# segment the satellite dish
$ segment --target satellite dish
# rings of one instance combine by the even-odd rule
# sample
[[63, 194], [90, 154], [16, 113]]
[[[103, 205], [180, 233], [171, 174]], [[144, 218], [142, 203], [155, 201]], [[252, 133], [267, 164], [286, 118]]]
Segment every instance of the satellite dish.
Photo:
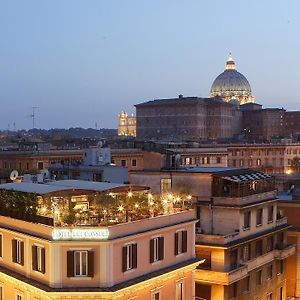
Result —
[[19, 175], [17, 170], [13, 170], [10, 174], [10, 179], [13, 181], [17, 179], [18, 175]]

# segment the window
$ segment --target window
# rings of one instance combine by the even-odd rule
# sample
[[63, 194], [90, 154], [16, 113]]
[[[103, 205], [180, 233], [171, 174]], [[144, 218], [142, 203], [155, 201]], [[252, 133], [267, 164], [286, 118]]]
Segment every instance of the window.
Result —
[[39, 246], [33, 245], [32, 248], [32, 269], [36, 271], [38, 271], [42, 273], [45, 273], [45, 248]]
[[16, 296], [16, 300], [23, 300], [23, 296], [22, 295], [18, 293]]
[[184, 284], [183, 280], [176, 282], [176, 300], [184, 300]]
[[245, 262], [249, 260], [250, 260], [251, 256], [251, 244], [247, 244], [249, 245], [245, 245], [243, 248], [242, 254], [242, 258], [243, 262]]
[[151, 296], [151, 300], [161, 300], [160, 294], [161, 295], [160, 291], [154, 291], [156, 292], [152, 292]]
[[121, 160], [121, 166], [125, 167], [126, 165], [126, 160]]
[[256, 242], [256, 256], [261, 256], [263, 253], [263, 242], [264, 241], [260, 240]]
[[132, 244], [125, 245], [122, 249], [122, 271], [125, 272], [129, 270], [137, 268], [137, 244], [135, 243], [130, 243]]
[[134, 167], [136, 167], [137, 163], [136, 159], [132, 159], [131, 165]]
[[24, 265], [24, 242], [20, 240], [16, 239], [13, 239], [12, 242], [12, 261], [21, 265]]
[[267, 266], [267, 280], [271, 280], [273, 277], [273, 265], [271, 264]]
[[256, 226], [258, 226], [262, 225], [263, 213], [263, 209], [261, 208], [257, 210], [256, 219]]
[[248, 277], [244, 278], [244, 292], [249, 292], [250, 290], [250, 276], [246, 276]]
[[269, 223], [273, 222], [274, 208], [273, 204], [272, 206], [269, 206], [268, 209], [268, 223]]
[[93, 277], [94, 275], [94, 253], [93, 251], [81, 250], [78, 250], [74, 251], [68, 251], [67, 254], [67, 276], [70, 277]]
[[161, 181], [161, 193], [165, 193], [166, 192], [171, 191], [172, 185], [172, 180], [169, 178], [162, 178]]
[[37, 168], [40, 170], [44, 169], [44, 163], [42, 162], [38, 162], [37, 164]]
[[251, 211], [246, 211], [248, 212], [244, 212], [244, 229], [248, 229], [250, 228], [251, 216]]
[[187, 231], [185, 230], [183, 231], [179, 231], [175, 233], [175, 255], [181, 254], [182, 253], [186, 253], [187, 251]]
[[260, 270], [256, 272], [256, 285], [258, 286], [262, 284], [262, 271]]
[[267, 245], [266, 249], [268, 253], [269, 252], [273, 250], [274, 248], [274, 236], [269, 236], [267, 239]]
[[[3, 257], [3, 236], [4, 235], [0, 234], [0, 257]], [[1, 300], [1, 297], [0, 299]]]
[[219, 164], [221, 163], [221, 157], [217, 157], [216, 163]]
[[283, 260], [279, 260], [278, 262], [277, 260], [277, 275], [279, 275], [283, 273], [284, 263], [284, 261]]
[[272, 293], [268, 293], [270, 294], [267, 294], [267, 300], [273, 300], [273, 296]]
[[162, 260], [164, 256], [164, 237], [157, 237], [150, 240], [150, 263], [151, 263]]

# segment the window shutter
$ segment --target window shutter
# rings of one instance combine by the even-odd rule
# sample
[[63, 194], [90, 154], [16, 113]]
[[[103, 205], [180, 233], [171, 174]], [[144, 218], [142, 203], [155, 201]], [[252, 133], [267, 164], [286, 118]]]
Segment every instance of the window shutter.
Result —
[[187, 252], [187, 231], [185, 230], [186, 231], [182, 231], [182, 252], [185, 253]]
[[150, 263], [153, 263], [154, 261], [154, 239], [150, 239]]
[[94, 277], [94, 252], [92, 251], [88, 251], [88, 277]]
[[133, 252], [132, 250], [133, 256], [133, 268], [137, 268], [137, 244], [135, 244], [137, 243], [133, 244]]
[[175, 251], [175, 255], [178, 255], [178, 232], [176, 232], [175, 235], [175, 249], [174, 247]]
[[36, 271], [37, 269], [37, 246], [33, 245], [32, 248], [32, 269]]
[[42, 268], [41, 272], [44, 273], [45, 273], [45, 248], [42, 248], [41, 251], [41, 256]]
[[74, 277], [74, 251], [67, 251], [67, 277]]
[[21, 245], [21, 265], [24, 266], [24, 243], [22, 240]]
[[3, 238], [2, 234], [0, 234], [0, 257], [2, 257], [2, 252], [3, 252], [2, 248], [2, 244]]
[[164, 258], [164, 237], [159, 237], [159, 251], [158, 258], [159, 260], [163, 260]]
[[123, 272], [127, 271], [127, 248], [125, 245], [122, 249], [122, 270]]
[[17, 240], [13, 239], [12, 242], [12, 261], [16, 263], [17, 251]]

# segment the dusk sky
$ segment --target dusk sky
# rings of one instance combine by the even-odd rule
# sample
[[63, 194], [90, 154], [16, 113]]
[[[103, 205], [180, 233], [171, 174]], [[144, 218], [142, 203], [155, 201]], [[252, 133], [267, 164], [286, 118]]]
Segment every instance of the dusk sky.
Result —
[[1, 106], [0, 129], [12, 128], [15, 121], [17, 129], [31, 127], [31, 106], [38, 106], [36, 122], [36, 128], [94, 127], [97, 121], [98, 127], [117, 128], [117, 116], [120, 111], [135, 112], [134, 104], [153, 99], [175, 97], [179, 95], [206, 97], [216, 76], [223, 71], [228, 54], [231, 50], [238, 69], [249, 80], [255, 100], [267, 107], [283, 107], [290, 110], [300, 110], [300, 1], [253, 0], [249, 1], [220, 1], [132, 0], [85, 0], [42, 0], [31, 1], [0, 0], [0, 92]]

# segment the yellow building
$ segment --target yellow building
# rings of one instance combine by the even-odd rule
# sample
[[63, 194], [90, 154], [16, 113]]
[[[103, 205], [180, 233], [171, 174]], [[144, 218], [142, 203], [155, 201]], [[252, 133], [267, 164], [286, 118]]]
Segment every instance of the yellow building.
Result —
[[133, 114], [130, 116], [125, 112], [122, 111], [119, 115], [118, 131], [118, 135], [121, 136], [130, 136], [135, 137], [136, 135], [136, 118]]
[[153, 193], [159, 193], [165, 190], [172, 192], [185, 189], [197, 200], [197, 216], [195, 245], [197, 257], [205, 258], [205, 262], [198, 267], [195, 273], [196, 296], [209, 300], [263, 300], [286, 299], [286, 283], [287, 279], [286, 266], [286, 261], [295, 251], [295, 246], [287, 241], [287, 230], [291, 227], [287, 223], [287, 218], [277, 213], [277, 196], [275, 188], [275, 179], [270, 175], [255, 170], [224, 167], [187, 167], [174, 170], [148, 171], [131, 171], [131, 183], [150, 186]]
[[[189, 300], [194, 298], [194, 269], [199, 263], [199, 259], [195, 258], [194, 240], [195, 218], [194, 210], [176, 208], [167, 214], [155, 208], [156, 202], [152, 198], [148, 205], [142, 207], [144, 196], [149, 200], [151, 195], [146, 195], [146, 187], [120, 185], [108, 183], [87, 182], [70, 180], [51, 182], [42, 184], [32, 183], [13, 183], [0, 185], [1, 202], [0, 215], [0, 299], [19, 300], [42, 300], [47, 299], [74, 300], [81, 299], [106, 300], [110, 299], [127, 300], [140, 299], [159, 300], [164, 299]], [[129, 210], [129, 203], [132, 199], [140, 200]], [[113, 207], [111, 203], [119, 204]], [[17, 210], [15, 204], [19, 204]]]

